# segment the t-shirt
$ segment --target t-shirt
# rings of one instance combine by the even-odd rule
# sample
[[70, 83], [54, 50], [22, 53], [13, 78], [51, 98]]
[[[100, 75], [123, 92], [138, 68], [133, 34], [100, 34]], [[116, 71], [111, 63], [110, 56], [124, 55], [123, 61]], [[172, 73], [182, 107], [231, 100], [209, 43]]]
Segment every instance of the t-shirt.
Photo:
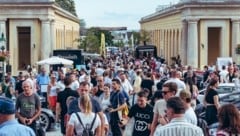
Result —
[[214, 98], [212, 98], [216, 95], [218, 95], [217, 91], [213, 89], [210, 89], [207, 94], [205, 99], [208, 104], [214, 104]]
[[[95, 116], [95, 113], [86, 114], [79, 112], [77, 114], [78, 114], [83, 124], [86, 129], [90, 128], [90, 127]], [[82, 134], [84, 129], [83, 128], [78, 119], [76, 114], [74, 113], [75, 114], [72, 114], [68, 123], [70, 125], [74, 126], [77, 134], [80, 135], [78, 134]], [[101, 121], [99, 116], [97, 115], [92, 128], [92, 132], [95, 132], [95, 129], [101, 125]]]
[[145, 88], [149, 89], [150, 93], [149, 91], [149, 94], [148, 98], [149, 100], [152, 95], [152, 86], [154, 85], [154, 81], [149, 79], [143, 79], [141, 83], [141, 87], [144, 89]]
[[197, 125], [197, 118], [195, 113], [192, 107], [188, 108], [185, 112], [184, 117], [187, 121], [188, 122], [194, 125]]
[[24, 91], [22, 87], [22, 83], [26, 80], [20, 80], [20, 81], [16, 83], [16, 88], [14, 89], [18, 91], [18, 94], [20, 94]]
[[122, 91], [112, 91], [110, 96], [110, 100], [112, 108], [116, 109], [118, 106], [119, 103], [121, 105], [125, 103], [125, 97]]
[[23, 93], [21, 94], [17, 97], [16, 104], [16, 109], [19, 110], [20, 110], [20, 115], [27, 118], [32, 118], [36, 112], [39, 107], [41, 107], [41, 105], [40, 100], [38, 95], [34, 93], [30, 96], [23, 95], [25, 94]]
[[[76, 99], [72, 101], [69, 105], [68, 110], [68, 114], [71, 114], [76, 112], [80, 112], [80, 109], [78, 105], [79, 105], [78, 102], [78, 100]], [[90, 97], [92, 105], [92, 112], [97, 113], [102, 111], [102, 109], [99, 103], [95, 98], [91, 97]]]
[[64, 116], [67, 112], [67, 108], [66, 101], [69, 96], [79, 97], [77, 96], [79, 96], [77, 92], [72, 90], [69, 88], [65, 88], [64, 91], [58, 93], [57, 100], [58, 103], [60, 103], [61, 111], [61, 116]]
[[133, 134], [133, 136], [139, 136], [141, 135], [146, 136], [150, 135], [150, 130], [148, 128], [148, 124], [151, 124], [153, 119], [153, 107], [148, 104], [147, 104], [145, 108], [143, 108], [139, 107], [136, 103], [130, 110], [129, 115], [128, 115], [130, 118], [133, 117], [135, 118]]
[[155, 115], [156, 114], [163, 116], [166, 114], [165, 112], [167, 108], [166, 105], [166, 101], [163, 99], [158, 100], [156, 103], [155, 103], [153, 111]]

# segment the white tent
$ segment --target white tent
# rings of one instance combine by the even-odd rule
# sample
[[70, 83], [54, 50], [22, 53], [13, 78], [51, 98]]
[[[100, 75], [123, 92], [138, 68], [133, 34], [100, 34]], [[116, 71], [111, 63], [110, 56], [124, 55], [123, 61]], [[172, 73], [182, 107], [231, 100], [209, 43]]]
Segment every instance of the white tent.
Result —
[[52, 56], [52, 57], [42, 60], [36, 63], [39, 65], [45, 65], [43, 64], [50, 65], [62, 64], [65, 65], [72, 65], [73, 63], [73, 61], [71, 60], [66, 59], [57, 57], [58, 56]]

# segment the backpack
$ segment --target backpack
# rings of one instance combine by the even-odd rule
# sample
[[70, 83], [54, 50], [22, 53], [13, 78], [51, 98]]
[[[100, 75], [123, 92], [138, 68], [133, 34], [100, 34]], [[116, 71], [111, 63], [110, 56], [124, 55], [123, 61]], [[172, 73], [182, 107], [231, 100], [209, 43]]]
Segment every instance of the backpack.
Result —
[[83, 124], [80, 117], [77, 113], [75, 113], [79, 121], [83, 128], [83, 134], [82, 132], [81, 136], [94, 136], [94, 131], [93, 133], [92, 128], [96, 119], [97, 115], [95, 112], [95, 115], [90, 127], [89, 128], [83, 125]]

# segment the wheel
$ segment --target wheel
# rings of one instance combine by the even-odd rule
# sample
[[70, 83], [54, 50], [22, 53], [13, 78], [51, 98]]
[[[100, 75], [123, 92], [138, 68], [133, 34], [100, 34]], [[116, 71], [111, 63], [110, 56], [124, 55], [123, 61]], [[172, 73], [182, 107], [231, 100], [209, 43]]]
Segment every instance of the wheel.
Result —
[[41, 111], [39, 122], [40, 120], [40, 123], [42, 127], [45, 131], [49, 129], [51, 124], [50, 119], [46, 113], [42, 112]]

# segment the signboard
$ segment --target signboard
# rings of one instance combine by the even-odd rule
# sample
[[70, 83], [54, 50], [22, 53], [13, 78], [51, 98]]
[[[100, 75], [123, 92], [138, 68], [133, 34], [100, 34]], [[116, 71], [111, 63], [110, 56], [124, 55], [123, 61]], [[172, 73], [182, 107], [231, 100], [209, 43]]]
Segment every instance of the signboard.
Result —
[[229, 63], [233, 63], [233, 61], [231, 57], [221, 57], [217, 58], [217, 65], [219, 70], [221, 71], [222, 70], [222, 66], [225, 65], [227, 69], [227, 65], [228, 67]]
[[80, 65], [84, 64], [84, 62], [82, 54], [82, 50], [54, 50], [53, 52], [53, 56], [57, 56], [61, 58], [72, 60], [74, 63], [74, 68], [76, 65]]

